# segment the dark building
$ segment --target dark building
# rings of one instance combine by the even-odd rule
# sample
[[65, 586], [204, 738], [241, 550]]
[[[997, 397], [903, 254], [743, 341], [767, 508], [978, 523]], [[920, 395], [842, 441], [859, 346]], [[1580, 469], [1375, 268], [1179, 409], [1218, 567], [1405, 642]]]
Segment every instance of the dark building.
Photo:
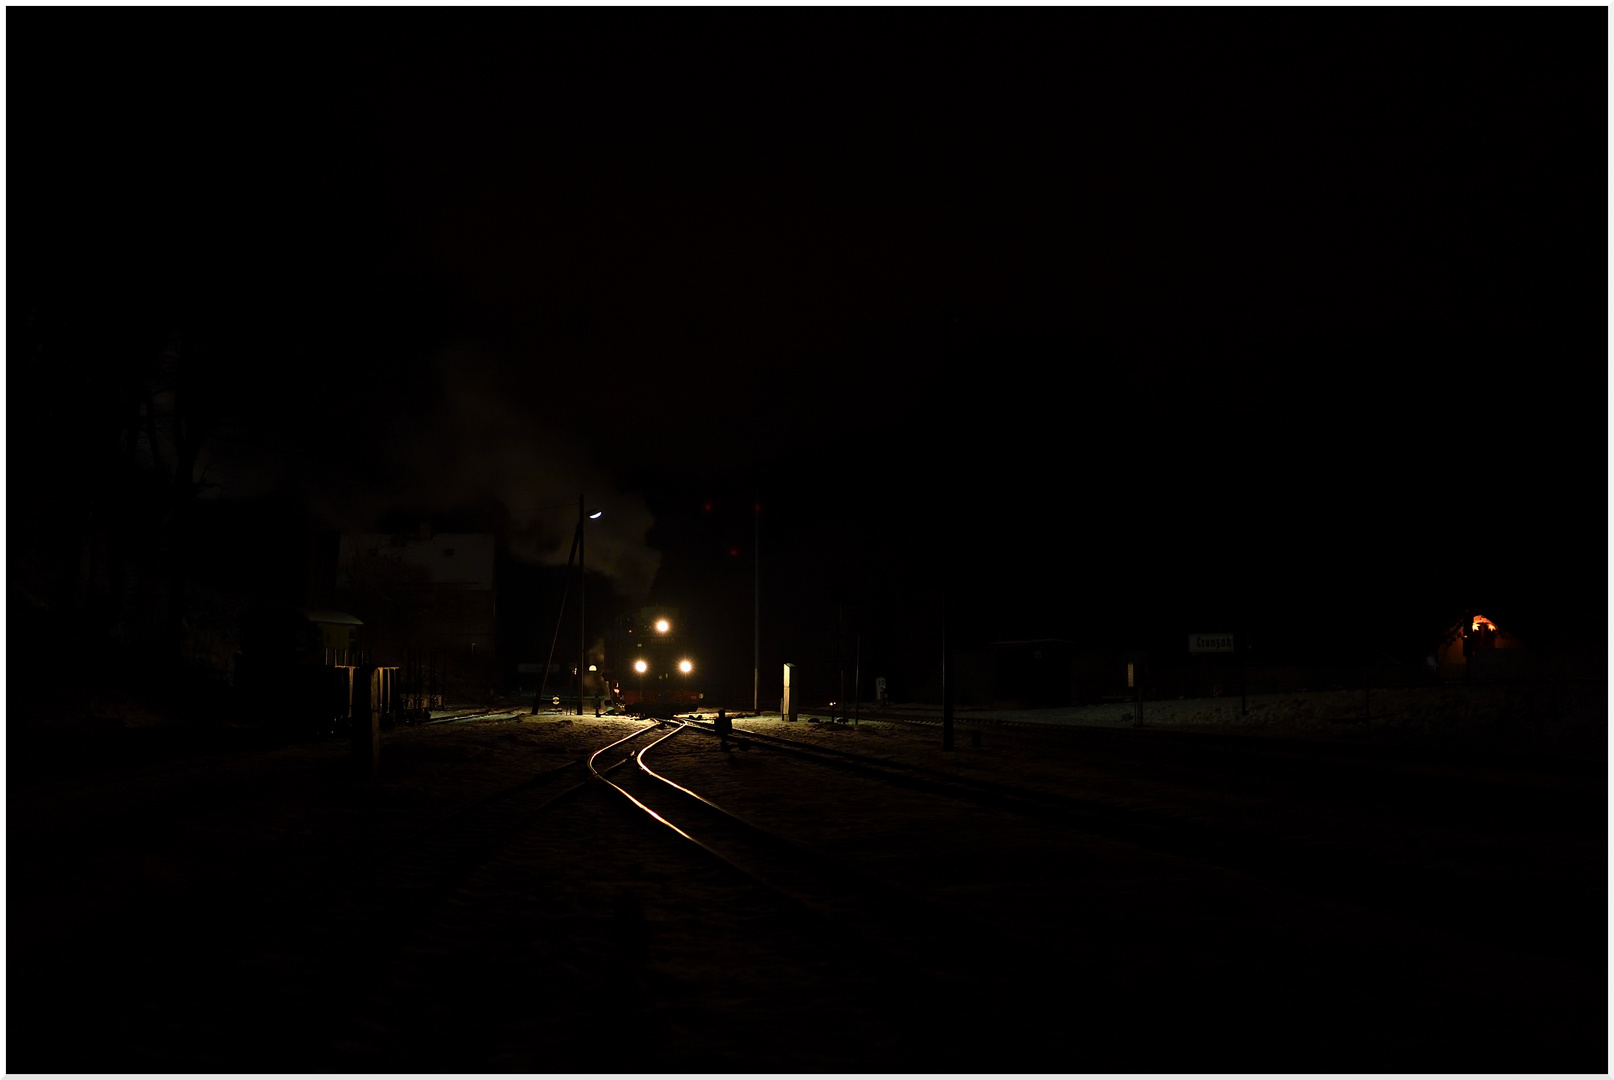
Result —
[[1057, 638], [1032, 639], [995, 642], [988, 645], [991, 705], [1001, 708], [1039, 708], [1094, 704], [1108, 697], [1121, 697], [1127, 693], [1127, 655], [1118, 651], [1085, 649], [1076, 642]]
[[428, 524], [407, 534], [351, 533], [341, 535], [337, 560], [335, 602], [340, 608], [361, 618], [365, 626], [365, 647], [373, 661], [390, 664], [424, 664], [446, 673], [451, 681], [467, 678], [476, 686], [488, 685], [497, 662], [495, 579], [495, 536], [490, 533], [433, 533]]

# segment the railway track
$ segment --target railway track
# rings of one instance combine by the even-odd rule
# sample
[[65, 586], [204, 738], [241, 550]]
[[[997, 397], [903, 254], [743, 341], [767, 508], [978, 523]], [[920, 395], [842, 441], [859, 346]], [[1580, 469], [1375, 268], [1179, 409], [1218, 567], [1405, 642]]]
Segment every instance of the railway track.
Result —
[[[915, 1022], [921, 1030], [944, 1022], [941, 1001], [989, 986], [990, 952], [980, 942], [949, 946], [945, 964], [936, 955], [946, 913], [859, 871], [728, 813], [704, 797], [659, 778], [645, 762], [646, 752], [689, 729], [687, 724], [664, 724], [601, 747], [586, 759], [589, 781], [566, 789], [577, 797], [553, 802], [544, 829], [520, 829], [457, 883], [453, 896], [412, 927], [381, 992], [336, 1042], [346, 1048], [327, 1063], [338, 1071], [464, 1068], [452, 1056], [455, 1033], [470, 1025], [484, 1029], [495, 1048], [479, 1047], [474, 1061], [505, 1060], [511, 1069], [532, 1070], [531, 1027], [544, 1030], [543, 1068], [561, 1071], [756, 1071], [897, 1069], [921, 1059], [940, 1069], [946, 1057], [915, 1055], [910, 1026], [892, 1027], [888, 1013], [932, 1006], [934, 1013]], [[780, 1035], [752, 1010], [766, 1003], [750, 994], [720, 1030], [712, 1030], [714, 989], [760, 977], [770, 994], [804, 981], [812, 998], [825, 996], [824, 979], [889, 1003], [883, 1013], [842, 1017], [837, 1035], [812, 1048]], [[567, 899], [546, 909], [545, 919], [566, 929], [527, 946], [527, 956], [548, 974], [524, 968], [544, 1002], [541, 1022], [524, 1012], [533, 999], [511, 988], [508, 972], [493, 973], [462, 997], [443, 998], [441, 987], [460, 984], [464, 969], [450, 954], [470, 937], [481, 939], [532, 923], [534, 895], [554, 896], [557, 888]], [[420, 1039], [406, 1049], [364, 1036], [361, 1028], [396, 1028], [401, 1015]], [[545, 867], [579, 859], [589, 864], [588, 881], [557, 879]], [[624, 1031], [621, 1017], [654, 1001], [657, 1008]], [[695, 925], [688, 939], [659, 928]], [[1005, 1017], [1005, 1030], [1020, 1033], [1026, 1021]]]
[[[709, 722], [634, 726], [608, 721], [619, 737], [553, 765], [476, 797], [342, 865], [336, 881], [259, 906], [251, 924], [214, 919], [209, 940], [165, 955], [161, 976], [194, 986], [198, 1007], [129, 1024], [117, 1071], [1046, 1071], [1119, 1071], [1147, 1063], [1284, 1070], [1336, 1028], [1411, 1016], [1351, 1058], [1355, 1071], [1419, 1071], [1435, 1062], [1472, 1061], [1475, 1039], [1540, 1028], [1529, 1047], [1549, 1046], [1565, 1002], [1528, 991], [1581, 978], [1565, 966], [1517, 956], [1585, 959], [1570, 929], [1510, 927], [1495, 949], [1490, 940], [1514, 896], [1477, 896], [1466, 862], [1453, 869], [1450, 835], [1380, 851], [1378, 829], [1423, 830], [1422, 818], [1382, 812], [1365, 839], [1343, 815], [1376, 804], [1343, 793], [1431, 779], [1397, 762], [1305, 758], [1274, 744], [1247, 759], [1190, 739], [1020, 739], [1004, 757], [1033, 769], [1054, 747], [1083, 749], [1066, 791], [969, 774], [969, 752], [943, 757], [891, 736], [851, 750], [739, 727], [725, 755]], [[1483, 973], [1501, 957], [1519, 966], [1517, 999], [1495, 1004], [1428, 971]], [[1371, 1005], [1350, 990], [1375, 978], [1364, 958], [1418, 954], [1420, 975], [1373, 984]], [[398, 746], [516, 746], [522, 735], [493, 723], [486, 739], [412, 732]], [[1153, 1015], [1170, 1016], [1183, 1051], [1135, 1058]], [[1264, 1057], [1241, 1043], [1241, 1001], [1263, 1001]], [[1071, 1056], [1062, 1034], [1074, 1022], [1088, 1051]], [[1465, 792], [1484, 779], [1462, 773], [1443, 792]], [[1247, 805], [1226, 802], [1229, 787], [1252, 793]], [[794, 1001], [815, 1002], [810, 1019], [790, 1012]], [[1240, 967], [1189, 959], [1206, 951]], [[595, 732], [595, 721], [548, 731]], [[1123, 774], [1122, 795], [1098, 782]], [[1429, 811], [1427, 792], [1409, 807]]]
[[[1558, 1052], [1554, 1035], [1521, 1038], [1519, 1029], [1584, 1031], [1586, 1009], [1547, 1004], [1522, 988], [1544, 979], [1568, 986], [1597, 980], [1600, 952], [1587, 952], [1586, 929], [1601, 899], [1585, 892], [1590, 880], [1550, 854], [1542, 864], [1556, 874], [1550, 897], [1526, 871], [1492, 867], [1489, 847], [1449, 830], [1462, 809], [1440, 807], [1436, 820], [1391, 817], [1359, 830], [1349, 811], [1370, 806], [1390, 776], [1415, 785], [1429, 778], [1382, 769], [1378, 763], [1324, 763], [1330, 785], [1363, 785], [1369, 797], [1326, 812], [1297, 799], [1282, 816], [1252, 808], [1254, 821], [1199, 817], [1143, 797], [1130, 805], [1039, 792], [1033, 797], [922, 765], [736, 728], [734, 735], [751, 741], [751, 754], [729, 753], [730, 768], [687, 757], [682, 771], [659, 769], [676, 782], [706, 791], [702, 777], [740, 776], [750, 781], [718, 799], [799, 841], [849, 860], [873, 859], [917, 894], [950, 912], [953, 937], [979, 940], [990, 957], [1042, 957], [1053, 971], [1102, 971], [1109, 980], [1135, 962], [1168, 970], [1234, 925], [1250, 938], [1241, 955], [1264, 979], [1295, 980], [1293, 995], [1272, 997], [1273, 984], [1229, 971], [1219, 978], [1188, 974], [1151, 991], [1167, 1014], [1198, 1017], [1193, 1036], [1208, 1056], [1176, 1059], [1260, 1062], [1259, 1070], [1283, 1069], [1300, 1047], [1327, 1038], [1330, 1014], [1359, 1027], [1370, 1013], [1386, 1025], [1348, 1058], [1363, 1070], [1398, 1062], [1454, 1060], [1484, 1043], [1492, 1054], [1513, 1055], [1529, 1041], [1540, 1059]], [[1082, 885], [1148, 880], [1151, 895], [1178, 893], [1184, 901], [1146, 946], [1134, 935], [1126, 953], [1102, 940], [1105, 926], [1132, 921], [1124, 903], [1100, 899]], [[1241, 1000], [1262, 1000], [1271, 1041], [1257, 1051], [1236, 1043]], [[787, 779], [787, 761], [824, 770], [818, 794], [779, 801], [765, 793], [814, 787]], [[1440, 971], [1474, 970], [1468, 986], [1401, 972], [1397, 957], [1413, 955]], [[1117, 1032], [1136, 1031], [1137, 1017], [1107, 1002], [1085, 1016]], [[1020, 1010], [1038, 1007], [1010, 978], [993, 989]], [[1484, 972], [1504, 963], [1527, 971], [1505, 987]], [[1104, 1070], [1130, 1060], [1105, 1038]], [[1387, 846], [1383, 829], [1405, 832], [1405, 844]], [[1023, 958], [1015, 964], [1023, 980], [1037, 962]], [[1344, 954], [1315, 942], [1354, 942]], [[1463, 775], [1453, 782], [1467, 792], [1478, 780]], [[1595, 830], [1595, 821], [1581, 820], [1570, 831]]]
[[[934, 794], [961, 798], [981, 804], [1015, 809], [1028, 814], [1074, 821], [1102, 812], [1102, 807], [1081, 800], [1040, 794], [1027, 789], [988, 780], [967, 777], [955, 771], [936, 769], [887, 757], [883, 758], [741, 728], [732, 728], [735, 738], [754, 740], [758, 745], [830, 768], [846, 769], [893, 784]], [[698, 722], [691, 724], [714, 735], [718, 734], [715, 724]]]
[[[1197, 768], [1207, 775], [1234, 755], [1255, 784], [1270, 786], [1274, 773], [1300, 772], [1280, 787], [1335, 788], [1349, 795], [1356, 786], [1380, 796], [1389, 785], [1403, 785], [1420, 808], [1449, 798], [1453, 805], [1500, 802], [1510, 809], [1493, 811], [1501, 828], [1528, 819], [1551, 821], [1569, 813], [1563, 828], [1584, 833], [1596, 809], [1592, 795], [1569, 800], [1505, 778], [1464, 771], [1433, 773], [1402, 755], [1334, 754], [1332, 748], [1251, 740], [1209, 743], [1196, 734], [1147, 742], [1150, 759], [1133, 767], [1160, 769], [1160, 757], [1176, 762], [1169, 801], [1137, 797], [1143, 785], [1132, 787], [1128, 798], [1060, 793], [1007, 784], [885, 756], [877, 756], [736, 727], [733, 736], [798, 761], [1057, 828], [1101, 836], [1161, 854], [1260, 877], [1282, 887], [1352, 903], [1384, 906], [1389, 898], [1419, 895], [1425, 902], [1397, 913], [1446, 931], [1455, 926], [1489, 940], [1506, 924], [1511, 937], [1545, 956], [1579, 960], [1585, 955], [1583, 942], [1573, 925], [1546, 917], [1523, 927], [1509, 918], [1520, 910], [1542, 906], [1519, 892], [1520, 884], [1487, 890], [1484, 882], [1423, 856], [1410, 844], [1396, 845], [1396, 833], [1416, 834], [1417, 824], [1410, 820], [1352, 818], [1349, 801], [1338, 807], [1301, 813], [1299, 821], [1263, 814], [1258, 805], [1241, 827], [1229, 829], [1227, 818], [1184, 813], [1182, 784]], [[1218, 775], [1207, 799], [1225, 798], [1226, 775]], [[1104, 740], [1105, 750], [1127, 745], [1128, 732], [1116, 732], [1121, 738]], [[716, 737], [714, 724], [693, 724]], [[1593, 903], [1596, 897], [1576, 897], [1574, 903]], [[1052, 744], [1070, 747], [1059, 733]]]
[[[893, 962], [930, 965], [936, 941], [957, 919], [920, 896], [843, 859], [802, 844], [740, 816], [652, 769], [645, 758], [665, 741], [700, 726], [686, 721], [637, 749], [633, 756], [638, 768], [617, 780], [601, 779], [649, 817], [714, 858], [822, 922], [834, 931], [855, 936], [862, 948], [882, 953]], [[968, 965], [968, 978], [981, 979], [997, 943], [980, 943]]]

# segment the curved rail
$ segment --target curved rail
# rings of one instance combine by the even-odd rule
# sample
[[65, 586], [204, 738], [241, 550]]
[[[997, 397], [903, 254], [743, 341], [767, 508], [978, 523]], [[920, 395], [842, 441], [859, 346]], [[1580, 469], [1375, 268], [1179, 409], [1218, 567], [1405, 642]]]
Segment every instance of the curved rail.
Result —
[[[594, 751], [587, 759], [587, 767], [594, 778], [604, 780], [604, 772], [611, 771], [630, 760], [631, 756], [614, 763], [602, 771], [596, 768], [595, 762], [601, 755], [625, 743], [638, 738], [651, 731], [657, 729], [648, 727], [639, 729], [624, 737]], [[661, 737], [665, 738], [676, 733], [676, 729]]]
[[[844, 769], [877, 777], [897, 785], [931, 794], [947, 796], [997, 808], [1013, 810], [1039, 818], [1091, 824], [1116, 809], [1095, 801], [1029, 790], [994, 781], [961, 776], [955, 773], [911, 763], [895, 761], [736, 727], [732, 732], [767, 746], [827, 767]], [[711, 724], [694, 724], [698, 728], [712, 734], [719, 734]]]
[[[935, 942], [957, 916], [924, 898], [823, 851], [817, 850], [738, 816], [696, 792], [652, 770], [643, 760], [650, 750], [672, 736], [697, 725], [687, 722], [636, 752], [637, 775], [699, 807], [714, 826], [699, 835], [670, 821], [664, 814], [616, 783], [606, 780], [642, 812], [761, 887], [821, 921], [834, 933], [857, 938], [861, 947], [899, 963], [927, 962]], [[985, 934], [974, 943], [953, 947], [970, 956], [978, 972], [1007, 943]]]
[[[589, 767], [595, 779], [599, 779], [613, 788], [653, 819], [720, 860], [737, 869], [750, 874], [745, 869], [704, 842], [677, 826], [622, 787], [604, 776], [602, 772], [595, 770], [593, 762], [595, 757], [610, 747], [606, 747], [589, 758]], [[627, 760], [638, 760], [641, 768], [648, 772], [643, 765], [642, 760], [643, 753], [663, 741], [677, 734], [690, 726], [687, 721], [680, 724], [618, 764], [623, 764]], [[696, 798], [701, 797], [680, 787], [679, 790]], [[612, 744], [613, 747], [628, 740], [624, 739]], [[631, 739], [644, 732], [637, 732], [627, 738]], [[707, 805], [720, 809], [708, 802]]]

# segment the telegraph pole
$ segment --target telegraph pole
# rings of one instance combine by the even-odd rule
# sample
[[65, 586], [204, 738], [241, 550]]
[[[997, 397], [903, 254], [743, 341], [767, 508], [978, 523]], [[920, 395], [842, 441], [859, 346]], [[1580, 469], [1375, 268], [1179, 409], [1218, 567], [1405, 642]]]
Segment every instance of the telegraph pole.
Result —
[[760, 494], [758, 488], [754, 488], [754, 543], [754, 622], [753, 713], [759, 713], [760, 645]]
[[568, 556], [566, 581], [558, 614], [550, 652], [543, 671], [540, 685], [531, 710], [532, 716], [537, 714], [547, 686], [548, 673], [553, 665], [553, 659], [558, 643], [558, 637], [563, 617], [567, 594], [570, 588], [572, 558], [577, 555], [582, 531], [580, 527], [574, 535], [571, 551]]
[[951, 669], [951, 645], [947, 630], [948, 583], [944, 582], [943, 590], [942, 645], [942, 667], [943, 751], [951, 751], [954, 747], [954, 724], [953, 689], [954, 673]]
[[854, 728], [858, 724], [860, 717], [860, 667], [861, 645], [861, 631], [857, 632], [854, 657]]
[[578, 503], [577, 543], [578, 555], [579, 623], [579, 649], [578, 682], [579, 696], [577, 706], [577, 716], [584, 716], [584, 681], [586, 669], [586, 639], [585, 606], [586, 581], [584, 573], [584, 496], [580, 492]]

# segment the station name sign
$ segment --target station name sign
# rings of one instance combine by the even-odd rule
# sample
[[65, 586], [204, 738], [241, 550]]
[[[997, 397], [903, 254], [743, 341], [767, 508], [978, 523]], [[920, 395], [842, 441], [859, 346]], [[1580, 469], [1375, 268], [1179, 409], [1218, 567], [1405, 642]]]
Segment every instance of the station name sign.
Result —
[[1234, 635], [1230, 633], [1223, 634], [1189, 634], [1189, 653], [1196, 653], [1235, 652]]

